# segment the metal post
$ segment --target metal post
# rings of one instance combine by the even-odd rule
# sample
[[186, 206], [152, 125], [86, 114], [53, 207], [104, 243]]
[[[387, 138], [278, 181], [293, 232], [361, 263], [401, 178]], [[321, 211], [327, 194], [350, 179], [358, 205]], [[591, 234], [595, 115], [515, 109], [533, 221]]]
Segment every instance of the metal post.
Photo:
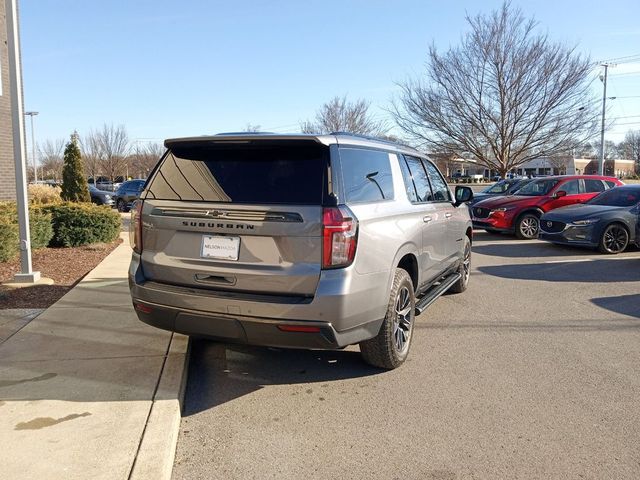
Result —
[[37, 162], [36, 158], [35, 139], [34, 128], [33, 117], [39, 114], [39, 112], [29, 111], [24, 114], [30, 116], [31, 120], [31, 125], [32, 153], [32, 157], [34, 172], [34, 183], [37, 183], [38, 179], [37, 170]]
[[607, 82], [608, 64], [603, 64], [604, 68], [604, 77], [603, 81], [604, 85], [603, 100], [602, 121], [601, 130], [601, 147], [600, 151], [599, 174], [604, 176], [604, 167], [605, 157], [604, 158], [605, 147], [604, 141], [605, 127], [606, 98]]
[[11, 102], [13, 134], [13, 142], [15, 165], [16, 195], [20, 240], [21, 273], [15, 275], [14, 280], [19, 283], [34, 283], [40, 280], [40, 272], [33, 272], [32, 266], [29, 225], [29, 219], [25, 161], [24, 122], [22, 99], [22, 73], [20, 61], [20, 54], [17, 0], [6, 0], [6, 5], [8, 9], [6, 13], [8, 54], [9, 54], [9, 82]]

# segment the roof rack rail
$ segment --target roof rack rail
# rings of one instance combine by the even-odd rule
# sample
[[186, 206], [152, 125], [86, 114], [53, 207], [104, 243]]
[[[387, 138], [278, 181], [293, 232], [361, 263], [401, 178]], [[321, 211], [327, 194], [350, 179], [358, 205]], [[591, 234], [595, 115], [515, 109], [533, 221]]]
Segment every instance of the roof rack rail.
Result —
[[346, 131], [337, 131], [333, 132], [330, 132], [330, 135], [343, 135], [375, 141], [396, 145], [400, 144], [402, 143], [369, 135], [353, 133]]
[[255, 135], [270, 134], [274, 134], [274, 132], [251, 131], [240, 131], [238, 132], [223, 132], [214, 134], [217, 136], [234, 135]]

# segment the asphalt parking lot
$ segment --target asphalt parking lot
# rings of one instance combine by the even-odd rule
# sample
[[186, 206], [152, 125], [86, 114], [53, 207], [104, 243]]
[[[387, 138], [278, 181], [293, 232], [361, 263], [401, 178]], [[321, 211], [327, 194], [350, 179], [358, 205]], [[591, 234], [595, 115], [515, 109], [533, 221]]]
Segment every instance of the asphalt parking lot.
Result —
[[194, 342], [187, 391], [173, 475], [175, 479], [220, 478], [382, 478], [386, 479], [585, 478], [640, 479], [640, 251], [634, 250], [613, 258], [590, 251], [557, 247], [537, 241], [525, 242], [481, 232], [475, 237], [472, 278], [467, 293], [442, 297], [418, 318], [411, 353], [408, 362], [396, 371], [381, 372], [362, 363], [356, 348], [333, 352], [293, 351], [220, 345], [203, 341]]

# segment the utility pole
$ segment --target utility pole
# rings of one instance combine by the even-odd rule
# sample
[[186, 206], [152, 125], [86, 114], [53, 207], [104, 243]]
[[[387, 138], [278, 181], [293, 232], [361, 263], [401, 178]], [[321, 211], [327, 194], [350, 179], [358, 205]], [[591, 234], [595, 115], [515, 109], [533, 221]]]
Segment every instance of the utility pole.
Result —
[[38, 179], [37, 170], [37, 163], [36, 159], [35, 140], [34, 128], [33, 117], [39, 114], [39, 112], [33, 111], [29, 111], [24, 113], [25, 116], [30, 116], [31, 120], [31, 128], [32, 150], [32, 157], [34, 172], [34, 183], [37, 183]]
[[[615, 68], [616, 64], [610, 63], [605, 63], [601, 65], [604, 67], [604, 75], [599, 76], [604, 86], [603, 95], [602, 121], [601, 126], [601, 141], [600, 154], [599, 171], [599, 175], [604, 175], [604, 167], [605, 159], [604, 155], [605, 149], [604, 139], [605, 129], [605, 120], [607, 93], [607, 81], [608, 67], [610, 66]], [[611, 99], [615, 99], [615, 97], [610, 97]]]
[[15, 164], [16, 196], [19, 228], [20, 244], [21, 273], [15, 275], [14, 282], [23, 284], [34, 283], [40, 281], [40, 272], [32, 271], [32, 265], [29, 224], [28, 199], [27, 195], [26, 178], [23, 105], [22, 104], [22, 73], [20, 59], [20, 53], [17, 0], [5, 0], [7, 10], [6, 14], [8, 55], [9, 65], [9, 92], [11, 99], [13, 142]]

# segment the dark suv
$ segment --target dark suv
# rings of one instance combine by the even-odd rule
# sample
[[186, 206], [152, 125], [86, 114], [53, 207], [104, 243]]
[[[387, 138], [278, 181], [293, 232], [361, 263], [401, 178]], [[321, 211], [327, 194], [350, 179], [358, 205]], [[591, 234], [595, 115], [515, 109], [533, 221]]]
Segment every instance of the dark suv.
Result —
[[421, 153], [398, 144], [345, 134], [318, 135], [292, 135], [246, 134], [174, 139], [165, 141], [167, 151], [152, 174], [132, 214], [132, 259], [128, 277], [135, 310], [142, 321], [164, 329], [226, 341], [281, 347], [333, 349], [358, 344], [367, 362], [386, 369], [398, 367], [408, 355], [415, 317], [445, 291], [461, 292], [466, 289], [470, 270], [472, 226], [465, 202], [473, 198], [469, 187], [458, 187], [454, 199], [437, 167]]
[[143, 189], [146, 180], [137, 179], [124, 182], [118, 187], [113, 196], [116, 207], [121, 212], [128, 212], [130, 209], [133, 202], [138, 199]]

